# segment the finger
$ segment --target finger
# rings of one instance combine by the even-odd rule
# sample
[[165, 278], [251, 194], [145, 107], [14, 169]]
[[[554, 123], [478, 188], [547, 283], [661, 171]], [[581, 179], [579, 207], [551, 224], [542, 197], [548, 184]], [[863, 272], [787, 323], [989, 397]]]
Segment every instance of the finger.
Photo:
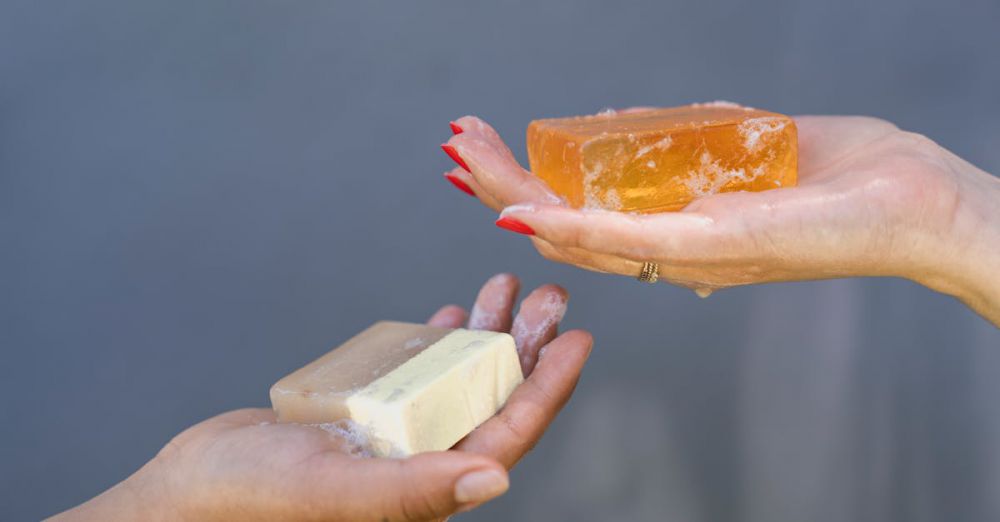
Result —
[[561, 287], [550, 284], [537, 288], [523, 300], [520, 308], [511, 328], [511, 334], [514, 338], [519, 353], [522, 371], [523, 375], [530, 375], [536, 363], [539, 349], [556, 337], [559, 323], [565, 314], [568, 300], [568, 293]]
[[468, 327], [475, 330], [488, 330], [500, 332], [509, 332], [511, 327], [513, 307], [520, 288], [520, 283], [517, 277], [503, 272], [494, 276], [487, 281], [480, 291], [474, 304], [469, 318]]
[[543, 202], [558, 205], [562, 200], [553, 194], [546, 184], [519, 165], [510, 150], [489, 126], [477, 118], [469, 116], [457, 120], [467, 130], [450, 138], [446, 144], [452, 147], [469, 168], [479, 187], [501, 204], [506, 205], [521, 202]]
[[464, 309], [456, 305], [446, 305], [439, 310], [426, 322], [430, 326], [445, 328], [459, 328], [466, 323], [466, 313]]
[[451, 183], [454, 187], [471, 196], [475, 197], [476, 195], [472, 188], [471, 188], [467, 182], [462, 179], [451, 172], [447, 172], [444, 174], [444, 178]]
[[448, 516], [458, 510], [484, 502], [503, 494], [510, 487], [506, 471], [498, 462], [486, 456], [465, 452], [449, 451], [420, 454], [406, 459], [355, 459], [332, 453], [322, 455], [313, 469], [313, 485], [308, 492], [314, 497], [310, 503], [318, 507], [318, 518], [333, 520], [420, 521]]
[[469, 115], [465, 115], [454, 122], [465, 132], [467, 131], [471, 133], [481, 135], [494, 142], [504, 143], [494, 128], [483, 120], [475, 116]]
[[500, 412], [471, 433], [455, 447], [460, 450], [482, 454], [495, 459], [508, 468], [513, 467], [538, 441], [554, 418], [569, 399], [576, 385], [583, 367], [591, 351], [593, 342], [591, 335], [585, 331], [575, 330], [563, 334], [547, 345], [541, 353], [535, 371], [516, 389]]
[[[762, 218], [747, 218], [741, 234], [706, 233], [700, 238], [690, 230], [688, 242], [680, 242], [680, 233], [672, 246], [670, 238], [660, 239], [661, 243], [655, 243], [655, 239], [662, 231], [628, 233], [612, 229], [601, 239], [582, 238], [586, 234], [592, 234], [593, 230], [573, 231], [581, 236], [556, 244], [541, 238], [542, 232], [530, 238], [541, 255], [547, 259], [577, 266], [592, 271], [638, 277], [642, 271], [645, 261], [658, 263], [658, 280], [672, 284], [701, 291], [752, 282], [761, 275], [753, 269], [745, 269], [736, 275], [731, 268], [734, 260], [740, 263], [753, 262], [767, 256], [781, 256], [779, 252], [760, 248], [760, 243], [749, 231], [762, 227]], [[581, 212], [556, 207], [569, 213], [594, 214], [596, 219], [603, 217], [627, 222], [632, 216], [603, 212]], [[750, 217], [750, 213], [737, 212], [737, 217]], [[594, 246], [597, 252], [576, 245]], [[668, 217], [676, 220], [677, 213]], [[699, 252], [698, 244], [704, 245]], [[646, 216], [637, 219], [651, 219]], [[746, 256], [758, 256], [752, 259]]]
[[584, 269], [601, 273], [608, 273], [629, 276], [637, 276], [642, 270], [642, 263], [621, 257], [596, 253], [573, 247], [556, 247], [541, 238], [531, 237], [533, 244], [540, 254], [548, 260], [576, 266]]
[[571, 247], [597, 253], [644, 261], [670, 259], [678, 262], [714, 259], [726, 254], [730, 245], [721, 242], [726, 237], [713, 219], [696, 212], [668, 213], [653, 215], [636, 215], [596, 210], [577, 210], [553, 205], [516, 205], [506, 208], [501, 214], [501, 218], [511, 218], [528, 226], [536, 236], [558, 247]]
[[481, 187], [472, 175], [460, 167], [456, 167], [444, 175], [454, 184], [456, 180], [462, 183], [485, 205], [498, 213], [505, 206], [498, 201], [485, 190]]
[[[638, 278], [643, 268], [643, 263], [619, 257], [594, 253], [575, 248], [563, 247], [557, 248], [533, 236], [532, 240], [538, 250], [547, 259], [602, 273], [611, 273], [629, 277]], [[658, 281], [682, 287], [696, 290], [699, 296], [706, 297], [710, 292], [723, 287], [751, 282], [752, 279], [744, 280], [735, 280], [730, 276], [715, 278], [707, 278], [705, 270], [701, 267], [679, 267], [658, 262]]]

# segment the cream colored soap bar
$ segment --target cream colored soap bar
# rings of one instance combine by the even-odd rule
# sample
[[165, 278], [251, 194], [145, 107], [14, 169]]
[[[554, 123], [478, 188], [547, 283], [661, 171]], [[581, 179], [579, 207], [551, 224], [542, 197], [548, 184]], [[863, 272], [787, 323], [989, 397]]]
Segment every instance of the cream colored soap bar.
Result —
[[377, 456], [404, 456], [421, 452], [447, 449], [500, 409], [514, 389], [523, 379], [514, 341], [509, 334], [459, 329], [453, 330], [399, 322], [379, 322], [325, 355], [278, 381], [270, 390], [271, 402], [280, 422], [319, 424], [350, 420], [367, 437], [369, 449]]

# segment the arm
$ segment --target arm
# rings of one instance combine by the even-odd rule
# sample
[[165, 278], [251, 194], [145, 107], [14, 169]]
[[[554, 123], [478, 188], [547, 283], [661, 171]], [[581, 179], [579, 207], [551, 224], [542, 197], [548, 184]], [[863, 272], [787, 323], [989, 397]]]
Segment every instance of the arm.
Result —
[[530, 235], [535, 247], [546, 258], [601, 272], [637, 277], [644, 262], [658, 262], [662, 280], [699, 291], [700, 296], [730, 286], [770, 282], [866, 276], [904, 277], [957, 297], [998, 326], [1000, 321], [1000, 181], [920, 135], [902, 131], [892, 124], [872, 117], [796, 117], [799, 134], [799, 183], [796, 187], [753, 193], [726, 193], [700, 198], [680, 212], [645, 215], [633, 215], [595, 210], [574, 210], [553, 202], [554, 196], [545, 184], [520, 167], [494, 130], [476, 117], [465, 117], [455, 122], [462, 131], [447, 142], [470, 169], [454, 169], [446, 175], [465, 183], [484, 204], [502, 213], [497, 225]]

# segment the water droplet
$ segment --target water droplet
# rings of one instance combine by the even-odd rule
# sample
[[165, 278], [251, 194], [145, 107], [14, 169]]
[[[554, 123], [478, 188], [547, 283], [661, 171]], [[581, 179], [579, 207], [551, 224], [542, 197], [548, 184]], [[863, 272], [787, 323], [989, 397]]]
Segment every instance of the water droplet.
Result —
[[713, 293], [713, 289], [707, 288], [698, 288], [693, 291], [697, 294], [696, 295], [703, 299], [708, 297]]

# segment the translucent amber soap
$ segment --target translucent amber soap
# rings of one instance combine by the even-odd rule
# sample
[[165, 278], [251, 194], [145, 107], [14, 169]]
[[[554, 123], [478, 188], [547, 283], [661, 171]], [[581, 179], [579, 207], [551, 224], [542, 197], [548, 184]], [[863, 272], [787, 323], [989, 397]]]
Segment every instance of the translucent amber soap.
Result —
[[605, 112], [597, 115], [532, 121], [527, 130], [527, 148], [531, 170], [573, 207], [647, 213], [679, 210], [696, 198], [721, 192], [738, 191], [757, 191], [794, 186], [797, 178], [797, 135], [794, 121], [787, 116], [725, 102], [712, 103], [635, 112]]

